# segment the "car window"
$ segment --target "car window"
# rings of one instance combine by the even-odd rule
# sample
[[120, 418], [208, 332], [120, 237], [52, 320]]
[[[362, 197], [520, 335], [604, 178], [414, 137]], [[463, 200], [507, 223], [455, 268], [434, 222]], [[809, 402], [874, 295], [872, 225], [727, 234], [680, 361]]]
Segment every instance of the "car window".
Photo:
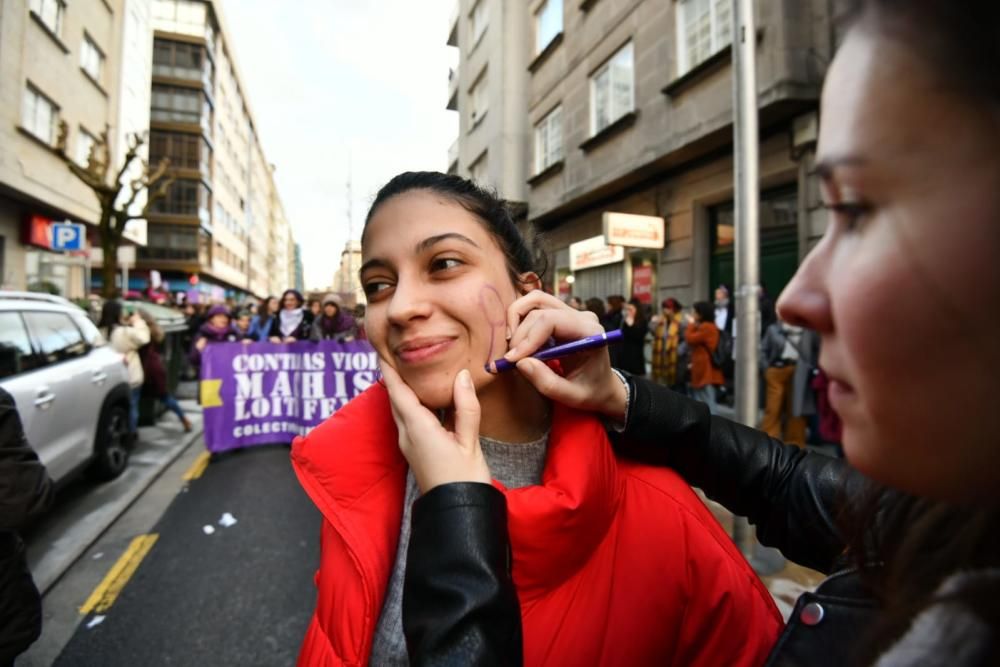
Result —
[[46, 364], [53, 363], [86, 355], [87, 346], [79, 330], [67, 314], [60, 312], [25, 311], [23, 314], [29, 330]]
[[82, 333], [84, 339], [89, 346], [96, 347], [105, 344], [105, 340], [99, 330], [87, 316], [83, 312], [77, 313], [74, 312], [70, 315]]
[[12, 376], [32, 370], [41, 364], [41, 359], [34, 354], [23, 320], [18, 312], [6, 311], [0, 313], [0, 379]]

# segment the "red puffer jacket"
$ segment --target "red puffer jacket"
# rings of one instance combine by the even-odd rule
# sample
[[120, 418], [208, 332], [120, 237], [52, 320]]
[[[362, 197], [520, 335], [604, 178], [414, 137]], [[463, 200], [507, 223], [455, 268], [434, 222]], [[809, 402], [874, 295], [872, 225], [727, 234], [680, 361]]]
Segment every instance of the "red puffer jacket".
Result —
[[[763, 664], [783, 624], [769, 593], [689, 486], [672, 471], [617, 460], [599, 420], [556, 404], [542, 484], [509, 491], [495, 483], [507, 496], [514, 579], [522, 609], [525, 665], [623, 665], [734, 666]], [[323, 515], [317, 606], [299, 656], [299, 666], [366, 665], [396, 554], [407, 466], [399, 450], [386, 389], [376, 384], [292, 446], [292, 462], [298, 478]]]

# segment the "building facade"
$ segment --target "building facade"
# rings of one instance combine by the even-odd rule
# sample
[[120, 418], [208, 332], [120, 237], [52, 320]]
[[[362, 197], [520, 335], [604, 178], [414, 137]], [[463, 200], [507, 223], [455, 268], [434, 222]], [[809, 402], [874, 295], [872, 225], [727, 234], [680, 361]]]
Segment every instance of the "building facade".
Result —
[[158, 271], [173, 291], [184, 288], [193, 299], [208, 300], [262, 298], [286, 288], [293, 259], [289, 242], [290, 231], [274, 182], [272, 165], [265, 158], [219, 2], [212, 0], [153, 0], [152, 97], [150, 115], [150, 155], [152, 163], [169, 158], [174, 181], [166, 197], [155, 204], [149, 220], [148, 244], [140, 253], [136, 281], [141, 284], [150, 271]]
[[448, 44], [459, 49], [458, 67], [449, 73], [448, 109], [459, 111], [459, 137], [449, 154], [449, 171], [474, 179], [495, 190], [511, 203], [525, 204], [528, 192], [524, 168], [529, 137], [527, 97], [528, 83], [527, 7], [525, 3], [496, 0], [458, 0], [450, 21]]
[[332, 291], [345, 307], [352, 307], [360, 303], [365, 303], [365, 298], [359, 278], [359, 271], [362, 261], [362, 255], [361, 244], [359, 240], [348, 240], [341, 254], [340, 264], [333, 278]]
[[[521, 167], [526, 176], [528, 221], [543, 233], [551, 256], [547, 288], [562, 296], [597, 297], [620, 294], [654, 304], [671, 295], [687, 305], [696, 300], [710, 300], [714, 286], [734, 283], [732, 27], [731, 0], [532, 0], [527, 3], [523, 40], [527, 85], [528, 137]], [[829, 3], [822, 0], [762, 0], [756, 4], [760, 147], [760, 226], [762, 279], [772, 296], [780, 292], [800, 260], [825, 229], [815, 179], [809, 175], [814, 153], [821, 82], [834, 47]], [[607, 212], [662, 218], [665, 226], [664, 248], [599, 248]], [[501, 0], [479, 0], [490, 3], [493, 15], [517, 3]], [[459, 136], [459, 174], [466, 154], [465, 133]]]
[[[61, 143], [67, 155], [84, 166], [96, 141], [107, 131], [110, 162], [114, 168], [122, 163], [129, 134], [145, 131], [149, 124], [150, 62], [152, 47], [151, 0], [17, 0], [6, 3], [0, 16], [0, 287], [18, 289], [51, 289], [71, 298], [86, 296], [89, 269], [84, 254], [53, 251], [52, 223], [66, 221], [85, 224], [90, 246], [97, 245], [97, 227], [100, 211], [95, 193], [71, 173], [55, 147]], [[146, 243], [146, 223], [142, 220], [131, 221], [124, 237], [129, 244]]]

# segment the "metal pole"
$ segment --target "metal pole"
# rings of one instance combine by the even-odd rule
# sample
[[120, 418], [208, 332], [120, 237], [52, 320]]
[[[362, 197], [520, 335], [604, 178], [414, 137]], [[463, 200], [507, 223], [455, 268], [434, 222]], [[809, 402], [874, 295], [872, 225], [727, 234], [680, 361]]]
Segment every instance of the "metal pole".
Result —
[[[753, 0], [732, 0], [732, 12], [734, 29], [733, 38], [734, 141], [736, 316], [735, 402], [737, 422], [756, 428], [758, 416], [758, 335], [760, 318], [758, 297], [759, 281], [759, 246], [758, 223], [759, 195], [759, 143], [756, 68], [756, 33]], [[745, 554], [752, 556], [754, 541], [746, 520], [734, 517], [734, 540]]]

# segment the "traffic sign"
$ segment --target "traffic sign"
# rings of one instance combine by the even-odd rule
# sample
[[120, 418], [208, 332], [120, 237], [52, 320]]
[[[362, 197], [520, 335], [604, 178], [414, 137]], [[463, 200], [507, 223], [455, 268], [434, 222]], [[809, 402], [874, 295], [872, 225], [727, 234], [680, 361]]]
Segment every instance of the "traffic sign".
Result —
[[52, 249], [60, 251], [81, 251], [86, 249], [86, 233], [84, 224], [64, 222], [51, 224], [52, 236]]

